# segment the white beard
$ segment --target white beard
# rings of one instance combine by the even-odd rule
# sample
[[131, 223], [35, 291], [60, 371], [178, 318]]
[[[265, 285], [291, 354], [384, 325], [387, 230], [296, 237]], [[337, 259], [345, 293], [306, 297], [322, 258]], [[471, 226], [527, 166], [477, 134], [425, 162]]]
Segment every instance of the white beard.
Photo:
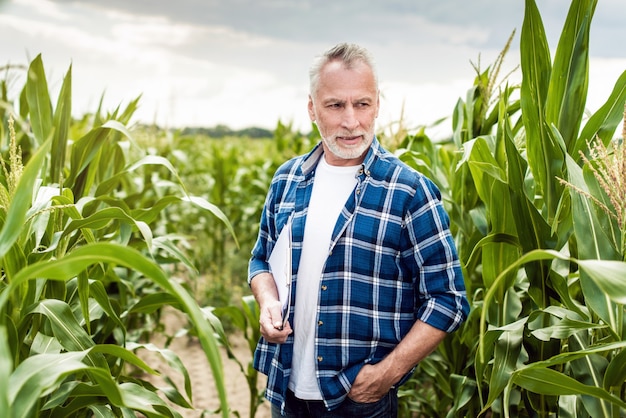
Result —
[[[373, 139], [368, 141], [365, 139], [355, 146], [349, 147], [341, 146], [339, 142], [334, 138], [329, 139], [323, 138], [323, 141], [332, 153], [339, 158], [348, 160], [349, 159], [355, 159], [360, 157], [364, 154], [371, 144]], [[365, 134], [363, 138], [366, 138]]]

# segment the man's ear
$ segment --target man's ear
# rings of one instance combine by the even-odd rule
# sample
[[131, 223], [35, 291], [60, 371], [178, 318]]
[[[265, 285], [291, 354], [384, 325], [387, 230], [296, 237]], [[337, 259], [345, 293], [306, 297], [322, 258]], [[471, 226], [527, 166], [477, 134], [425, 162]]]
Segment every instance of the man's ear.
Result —
[[308, 111], [310, 119], [313, 122], [315, 122], [316, 117], [315, 116], [314, 106], [312, 97], [309, 94], [308, 107]]

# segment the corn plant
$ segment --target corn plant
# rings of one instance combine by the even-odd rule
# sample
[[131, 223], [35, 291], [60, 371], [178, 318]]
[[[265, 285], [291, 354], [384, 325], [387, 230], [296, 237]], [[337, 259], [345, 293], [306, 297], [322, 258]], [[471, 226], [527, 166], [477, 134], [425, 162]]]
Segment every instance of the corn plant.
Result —
[[[178, 173], [190, 193], [201, 196], [220, 207], [228, 219], [237, 229], [236, 240], [222, 221], [198, 207], [168, 208], [163, 212], [168, 221], [164, 226], [169, 233], [182, 237], [195, 266], [203, 273], [201, 279], [193, 282], [194, 292], [204, 304], [214, 306], [238, 305], [240, 297], [250, 293], [246, 280], [249, 257], [258, 232], [258, 223], [271, 177], [279, 165], [287, 159], [308, 149], [319, 136], [315, 131], [308, 136], [292, 131], [290, 126], [278, 122], [272, 139], [234, 137], [217, 139], [197, 134], [167, 133], [146, 131], [138, 137], [138, 142], [147, 144], [153, 155], [165, 158], [180, 168]], [[158, 173], [158, 179], [170, 182], [175, 179], [166, 177], [167, 173]]]
[[249, 395], [249, 418], [254, 418], [259, 407], [264, 401], [264, 394], [259, 392], [258, 387], [258, 371], [253, 368], [252, 359], [245, 364], [234, 354], [227, 334], [222, 326], [223, 322], [230, 321], [243, 335], [248, 345], [250, 360], [252, 358], [258, 342], [260, 338], [259, 317], [259, 307], [256, 301], [252, 295], [246, 295], [241, 298], [241, 306], [233, 305], [218, 307], [208, 310], [207, 314], [212, 320], [213, 325], [216, 330], [220, 342], [225, 348], [229, 358], [237, 363], [242, 374], [245, 376], [248, 387]]
[[[228, 405], [224, 388], [222, 365], [214, 332], [183, 280], [172, 274], [171, 264], [183, 264], [190, 276], [197, 274], [194, 265], [177, 244], [177, 236], [161, 234], [163, 209], [177, 205], [200, 207], [220, 219], [233, 234], [232, 226], [220, 210], [205, 199], [188, 194], [181, 182], [163, 187], [145, 167], [158, 167], [180, 180], [173, 165], [164, 158], [148, 154], [138, 147], [127, 127], [138, 100], [103, 117], [99, 108], [96, 114], [77, 122], [71, 119], [71, 66], [65, 76], [54, 108], [50, 99], [42, 60], [40, 55], [30, 63], [26, 84], [19, 99], [19, 112], [8, 102], [3, 104], [8, 146], [3, 149], [0, 188], [0, 409], [5, 417], [81, 417], [85, 416], [128, 417], [140, 413], [148, 417], [180, 417], [154, 386], [138, 377], [135, 370], [157, 373], [135, 353], [145, 347], [141, 338], [156, 332], [160, 307], [170, 305], [186, 313], [205, 351], [215, 380], [223, 416], [228, 416]], [[182, 393], [175, 387], [163, 388], [168, 400], [183, 407], [192, 407], [191, 386], [184, 368], [185, 387]]]
[[[620, 417], [625, 413], [626, 347], [624, 315], [626, 265], [623, 252], [623, 228], [597, 202], [607, 205], [623, 185], [603, 190], [602, 181], [592, 174], [606, 167], [588, 151], [588, 144], [597, 141], [607, 149], [622, 118], [626, 96], [626, 72], [620, 77], [605, 104], [586, 120], [585, 101], [587, 92], [589, 29], [596, 1], [572, 0], [553, 62], [535, 1], [527, 0], [521, 34], [521, 86], [509, 85], [494, 89], [501, 58], [485, 72], [477, 71], [476, 85], [457, 106], [453, 115], [454, 136], [446, 144], [433, 144], [422, 134], [407, 138], [398, 154], [408, 163], [430, 175], [439, 184], [451, 216], [473, 309], [467, 322], [418, 368], [416, 380], [425, 388], [418, 396], [404, 393], [410, 403], [427, 416], [584, 416]], [[620, 150], [615, 146], [610, 162], [619, 161]]]

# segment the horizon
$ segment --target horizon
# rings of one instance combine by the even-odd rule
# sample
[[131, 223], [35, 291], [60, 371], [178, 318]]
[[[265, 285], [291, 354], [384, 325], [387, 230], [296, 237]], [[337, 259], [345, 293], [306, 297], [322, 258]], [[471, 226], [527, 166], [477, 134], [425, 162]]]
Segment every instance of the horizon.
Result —
[[[377, 125], [379, 129], [402, 118], [407, 128], [418, 128], [450, 116], [456, 103], [473, 85], [475, 63], [483, 70], [494, 62], [514, 29], [516, 33], [501, 74], [505, 74], [517, 66], [519, 59], [519, 35], [523, 18], [523, 1], [512, 3], [495, 0], [480, 0], [470, 9], [460, 0], [444, 0], [429, 6], [405, 0], [367, 4], [352, 0], [338, 4], [312, 1], [247, 0], [203, 2], [185, 0], [178, 3], [112, 0], [101, 6], [96, 0], [69, 1], [59, 0], [6, 0], [0, 3], [0, 36], [11, 40], [2, 47], [5, 63], [28, 65], [27, 58], [41, 53], [53, 98], [67, 69], [72, 68], [73, 115], [95, 112], [101, 99], [107, 111], [142, 96], [133, 121], [169, 128], [227, 126], [236, 130], [251, 127], [274, 129], [279, 122], [300, 130], [310, 125], [306, 108], [308, 93], [308, 68], [314, 57], [338, 41], [356, 42], [368, 48], [376, 58], [381, 90], [381, 109]], [[591, 26], [588, 107], [594, 113], [608, 97], [616, 80], [626, 67], [626, 54], [613, 47], [626, 35], [623, 19], [626, 14], [626, 1], [604, 0], [597, 5]], [[537, 0], [551, 50], [556, 48], [567, 11], [558, 0]], [[325, 29], [318, 28], [318, 21], [324, 21]]]

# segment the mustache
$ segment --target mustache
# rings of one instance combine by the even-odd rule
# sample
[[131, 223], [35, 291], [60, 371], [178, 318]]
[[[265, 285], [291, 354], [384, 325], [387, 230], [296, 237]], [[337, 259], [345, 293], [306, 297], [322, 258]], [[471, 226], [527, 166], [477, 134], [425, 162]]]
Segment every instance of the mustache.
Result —
[[343, 138], [347, 138], [366, 137], [366, 133], [364, 132], [351, 132], [349, 133], [340, 133], [332, 135], [332, 139], [337, 140], [335, 139]]

